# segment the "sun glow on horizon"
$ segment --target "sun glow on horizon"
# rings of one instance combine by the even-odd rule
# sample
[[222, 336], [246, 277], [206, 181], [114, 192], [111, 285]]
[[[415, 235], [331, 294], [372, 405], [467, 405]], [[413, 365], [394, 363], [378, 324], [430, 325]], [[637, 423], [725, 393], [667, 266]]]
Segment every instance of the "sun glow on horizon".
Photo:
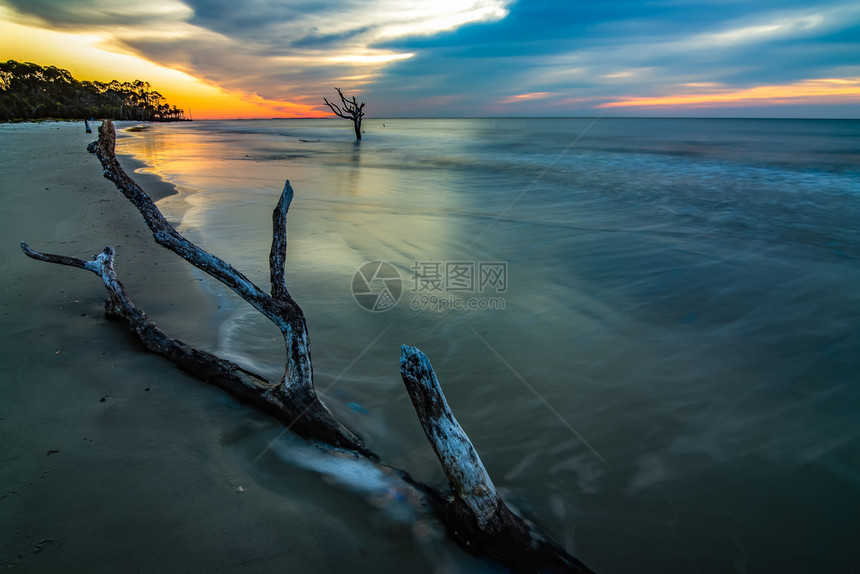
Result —
[[181, 71], [165, 67], [135, 55], [110, 49], [107, 38], [91, 33], [73, 33], [50, 30], [11, 21], [5, 8], [0, 5], [0, 48], [4, 61], [10, 59], [66, 69], [78, 80], [109, 82], [116, 79], [121, 82], [139, 80], [148, 82], [172, 105], [176, 106], [195, 119], [239, 119], [285, 117], [325, 117], [331, 115], [318, 109], [319, 105], [265, 99], [256, 94], [226, 90]]
[[[648, 97], [632, 97], [617, 101], [598, 104], [595, 108], [650, 107], [702, 107], [706, 106], [719, 107], [728, 107], [736, 105], [765, 105], [791, 102], [798, 103], [831, 103], [838, 101], [853, 103], [860, 102], [860, 78], [826, 78], [806, 80], [786, 85], [759, 86], [740, 90], [726, 90], [709, 93], [688, 94]], [[705, 87], [707, 83], [687, 85]]]

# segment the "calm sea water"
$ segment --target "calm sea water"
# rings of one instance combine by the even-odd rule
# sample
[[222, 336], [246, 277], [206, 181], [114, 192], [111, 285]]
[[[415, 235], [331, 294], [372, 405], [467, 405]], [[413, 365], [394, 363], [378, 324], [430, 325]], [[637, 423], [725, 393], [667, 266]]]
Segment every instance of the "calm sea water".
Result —
[[[398, 374], [399, 344], [414, 344], [429, 354], [453, 408], [506, 499], [600, 572], [845, 572], [854, 569], [860, 515], [860, 121], [644, 119], [428, 119], [367, 121], [365, 140], [355, 143], [347, 122], [320, 120], [239, 121], [164, 125], [121, 139], [119, 151], [137, 156], [181, 192], [159, 204], [186, 234], [266, 286], [271, 211], [286, 178], [297, 193], [289, 218], [288, 285], [309, 319], [317, 386], [327, 404], [368, 440], [383, 459], [438, 485], [443, 476], [419, 428]], [[221, 311], [211, 339], [217, 351], [276, 378], [280, 375], [282, 351], [276, 330], [224, 289], [203, 280]], [[369, 312], [353, 298], [355, 272], [367, 261], [388, 261], [403, 281], [397, 304], [383, 312]], [[278, 468], [253, 461], [270, 435], [232, 444], [264, 483], [277, 490]], [[356, 532], [370, 546], [379, 532]], [[281, 458], [300, 458], [286, 445]]]

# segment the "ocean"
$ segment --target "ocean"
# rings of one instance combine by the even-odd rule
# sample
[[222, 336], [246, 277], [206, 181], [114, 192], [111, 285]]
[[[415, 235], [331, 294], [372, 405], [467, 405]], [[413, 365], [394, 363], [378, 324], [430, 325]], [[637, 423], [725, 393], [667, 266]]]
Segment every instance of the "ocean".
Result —
[[[550, 118], [487, 119], [369, 119], [362, 142], [354, 142], [350, 123], [337, 120], [254, 120], [156, 124], [120, 138], [117, 152], [133, 156], [179, 191], [158, 204], [184, 234], [267, 287], [271, 213], [286, 179], [296, 192], [289, 216], [287, 286], [308, 317], [317, 388], [325, 403], [363, 437], [384, 460], [440, 487], [445, 479], [421, 430], [398, 373], [399, 346], [413, 344], [428, 353], [452, 408], [505, 499], [598, 572], [843, 572], [855, 569], [860, 509], [860, 120]], [[417, 537], [415, 524], [392, 535], [389, 500], [338, 481], [285, 438], [270, 430], [226, 442], [261, 485], [314, 510], [331, 512], [328, 488], [356, 501], [337, 509], [344, 522], [375, 509], [388, 525], [350, 533], [360, 547], [391, 536]], [[214, 328], [202, 328], [178, 314], [175, 323], [182, 337], [277, 379], [281, 376], [283, 351], [277, 330], [234, 295], [193, 269], [217, 316]], [[438, 556], [408, 555], [418, 571], [433, 571]], [[320, 556], [320, 571], [339, 571], [334, 547]], [[282, 474], [293, 464], [308, 470], [286, 488]]]

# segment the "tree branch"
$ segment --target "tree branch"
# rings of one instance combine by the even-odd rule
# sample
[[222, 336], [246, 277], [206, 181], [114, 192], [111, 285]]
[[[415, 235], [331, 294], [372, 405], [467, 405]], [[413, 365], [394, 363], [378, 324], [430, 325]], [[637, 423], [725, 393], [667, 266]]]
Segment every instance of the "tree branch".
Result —
[[466, 504], [482, 528], [495, 513], [500, 502], [493, 484], [472, 444], [454, 416], [446, 400], [427, 356], [417, 348], [403, 345], [401, 349], [400, 369], [403, 380], [425, 433], [438, 457], [450, 484], [459, 498]]
[[352, 119], [352, 118], [344, 114], [341, 110], [339, 106], [328, 101], [327, 98], [324, 98], [324, 101], [335, 114], [340, 117], [344, 119]]
[[[141, 214], [157, 242], [229, 287], [276, 325], [282, 333], [286, 349], [285, 372], [280, 383], [267, 389], [262, 398], [269, 403], [267, 408], [301, 435], [341, 447], [358, 451], [372, 458], [379, 458], [367, 449], [362, 440], [339, 422], [320, 401], [313, 386], [313, 375], [307, 326], [302, 310], [286, 291], [276, 286], [282, 281], [277, 279], [273, 287], [279, 296], [275, 298], [266, 293], [229, 264], [202, 249], [182, 236], [168, 223], [149, 196], [123, 170], [115, 156], [115, 131], [111, 121], [105, 120], [99, 128], [99, 139], [88, 146], [88, 150], [98, 157], [104, 169], [104, 175], [128, 198]], [[273, 228], [273, 244], [283, 241], [285, 254], [286, 245], [285, 220]], [[285, 218], [291, 189], [286, 183], [280, 214]], [[276, 253], [274, 265], [279, 266], [283, 258]], [[282, 228], [283, 238], [274, 237]]]
[[154, 324], [144, 312], [135, 306], [128, 297], [124, 287], [117, 277], [113, 268], [114, 249], [108, 246], [91, 261], [85, 261], [72, 257], [40, 253], [22, 241], [21, 246], [24, 253], [32, 259], [89, 270], [101, 277], [110, 297], [105, 307], [109, 314], [121, 320], [135, 334], [148, 350], [166, 357], [183, 369], [208, 383], [219, 387], [247, 402], [258, 402], [262, 394], [276, 386], [263, 377], [213, 354], [193, 348], [181, 341], [169, 337]]
[[293, 197], [293, 190], [287, 180], [277, 205], [273, 212], [273, 239], [269, 257], [270, 269], [271, 294], [274, 299], [283, 300], [290, 299], [285, 279], [285, 267], [287, 247], [287, 237], [286, 228], [288, 211]]
[[[99, 255], [95, 256], [93, 261], [88, 262], [77, 258], [67, 256], [41, 253], [32, 249], [27, 243], [21, 241], [20, 245], [23, 252], [29, 257], [36, 260], [64, 265], [89, 270], [97, 274], [101, 274], [99, 270], [100, 266], [96, 263]], [[109, 248], [111, 251], [114, 249], [106, 246], [105, 253]]]
[[455, 495], [442, 511], [444, 521], [451, 536], [472, 552], [490, 557], [519, 572], [566, 572], [589, 574], [591, 570], [510, 510], [498, 495], [489, 476], [471, 442], [455, 418], [445, 398], [428, 357], [417, 348], [403, 345], [401, 349], [400, 369], [402, 377], [424, 431], [438, 457]]

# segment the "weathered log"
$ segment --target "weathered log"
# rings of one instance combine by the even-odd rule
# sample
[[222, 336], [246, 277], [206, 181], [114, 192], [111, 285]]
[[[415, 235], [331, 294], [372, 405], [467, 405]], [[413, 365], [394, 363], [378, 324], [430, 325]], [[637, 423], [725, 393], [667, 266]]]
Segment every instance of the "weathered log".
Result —
[[438, 457], [451, 486], [453, 493], [443, 510], [450, 535], [472, 552], [489, 557], [518, 571], [541, 572], [566, 572], [587, 573], [592, 571], [511, 511], [497, 493], [494, 485], [470, 440], [454, 416], [446, 400], [428, 357], [418, 348], [402, 345], [400, 363], [401, 375], [424, 431]]
[[217, 386], [249, 402], [259, 398], [274, 385], [261, 376], [216, 355], [196, 349], [179, 340], [169, 337], [150, 320], [148, 316], [131, 302], [122, 283], [117, 278], [113, 267], [115, 251], [112, 247], [107, 247], [90, 261], [85, 261], [72, 257], [41, 253], [22, 242], [21, 247], [25, 254], [34, 259], [89, 270], [102, 278], [109, 297], [106, 306], [107, 314], [122, 321], [150, 351], [165, 356], [188, 372], [210, 384]]
[[286, 349], [286, 360], [284, 376], [280, 382], [267, 388], [259, 399], [251, 401], [286, 423], [288, 427], [304, 437], [360, 452], [372, 458], [376, 458], [359, 437], [340, 423], [320, 401], [313, 386], [313, 375], [307, 326], [302, 310], [287, 292], [284, 276], [286, 245], [286, 218], [293, 193], [287, 180], [279, 202], [273, 213], [273, 243], [270, 258], [270, 274], [272, 281], [272, 295], [268, 294], [229, 264], [186, 239], [170, 225], [151, 199], [121, 167], [115, 155], [115, 132], [112, 122], [106, 120], [99, 128], [99, 139], [88, 146], [88, 150], [99, 158], [104, 170], [104, 174], [136, 207], [152, 232], [156, 242], [177, 254], [190, 263], [226, 285], [276, 325], [282, 334]]
[[123, 285], [118, 279], [113, 268], [114, 248], [107, 247], [91, 261], [85, 261], [72, 257], [40, 253], [22, 241], [21, 246], [24, 253], [34, 259], [89, 270], [101, 277], [109, 296], [106, 306], [106, 313], [124, 323], [149, 351], [164, 356], [180, 368], [207, 383], [218, 387], [280, 421], [289, 429], [306, 438], [339, 447], [357, 451], [373, 460], [378, 460], [377, 456], [364, 446], [363, 441], [350, 439], [352, 433], [344, 428], [319, 401], [285, 401], [279, 391], [281, 385], [270, 382], [265, 377], [211, 353], [197, 349], [164, 333], [149, 317], [130, 300]]
[[519, 572], [591, 572], [588, 568], [515, 514], [503, 503], [468, 437], [453, 416], [426, 355], [414, 347], [402, 346], [401, 373], [422, 425], [441, 462], [453, 490], [445, 494], [412, 479], [407, 472], [378, 462], [378, 456], [367, 448], [361, 439], [341, 424], [320, 401], [314, 389], [307, 328], [302, 311], [289, 294], [285, 278], [287, 243], [285, 222], [294, 191], [287, 180], [273, 216], [273, 240], [269, 256], [271, 295], [267, 294], [234, 268], [186, 239], [169, 224], [146, 193], [122, 170], [115, 156], [115, 135], [112, 123], [106, 120], [99, 129], [99, 139], [87, 148], [101, 160], [105, 175], [135, 205], [152, 231], [156, 241], [231, 288], [279, 327], [284, 337], [287, 357], [284, 376], [278, 384], [216, 355], [192, 347], [163, 333], [148, 316], [132, 303], [114, 270], [114, 248], [107, 247], [90, 261], [38, 252], [22, 242], [22, 251], [33, 259], [89, 270], [100, 276], [108, 292], [107, 313], [120, 319], [150, 351], [162, 355], [182, 369], [283, 422], [288, 429], [326, 449], [332, 447], [347, 455], [370, 460], [387, 474], [398, 478], [415, 490], [444, 523], [450, 536], [468, 551]]

